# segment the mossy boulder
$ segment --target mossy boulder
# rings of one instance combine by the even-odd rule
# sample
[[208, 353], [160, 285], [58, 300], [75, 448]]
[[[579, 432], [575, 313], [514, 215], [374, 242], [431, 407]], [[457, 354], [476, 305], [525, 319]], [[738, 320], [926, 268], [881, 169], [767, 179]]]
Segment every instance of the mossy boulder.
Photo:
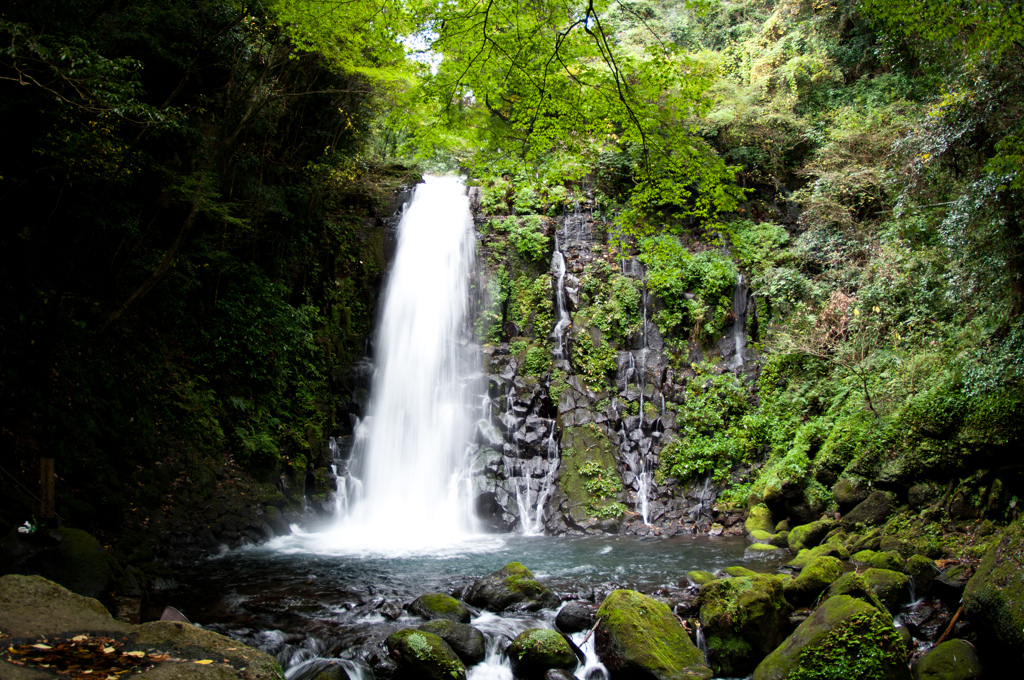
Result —
[[734, 577], [753, 576], [758, 574], [758, 572], [739, 566], [730, 566], [721, 570], [721, 572], [729, 576]]
[[833, 519], [823, 519], [813, 522], [795, 527], [789, 532], [788, 539], [788, 547], [796, 553], [803, 549], [815, 547], [821, 543], [829, 533], [837, 526], [837, 522]]
[[865, 570], [862, 574], [863, 579], [872, 592], [876, 594], [889, 612], [899, 612], [901, 605], [910, 603], [910, 578], [902, 573], [887, 569], [872, 568]]
[[706, 585], [699, 591], [700, 619], [704, 628], [709, 652], [709, 664], [716, 674], [728, 676], [744, 676], [751, 672], [761, 660], [784, 640], [789, 629], [789, 616], [791, 609], [784, 596], [783, 579], [775, 575], [759, 574], [719, 580]]
[[61, 585], [77, 594], [94, 598], [105, 595], [112, 576], [112, 560], [99, 542], [89, 532], [72, 528], [60, 528], [30, 537], [25, 537], [13, 530], [0, 542], [0, 574], [36, 574]]
[[719, 578], [712, 573], [707, 571], [695, 570], [687, 572], [685, 578], [692, 585], [702, 586], [718, 579]]
[[440, 637], [430, 632], [413, 629], [403, 629], [391, 634], [385, 641], [389, 654], [399, 668], [396, 677], [407, 678], [424, 678], [428, 680], [465, 680], [467, 668], [447, 643]]
[[744, 553], [744, 558], [750, 560], [762, 560], [771, 559], [784, 554], [788, 555], [788, 553], [783, 553], [782, 549], [774, 545], [762, 543], [753, 543], [747, 547]]
[[915, 663], [912, 672], [913, 680], [979, 680], [982, 676], [982, 666], [977, 652], [971, 644], [963, 640], [953, 639], [935, 646]]
[[482, 632], [472, 626], [447, 619], [435, 619], [419, 626], [419, 630], [427, 631], [436, 635], [446, 642], [461, 660], [468, 666], [478, 663], [484, 659], [486, 652], [486, 641]]
[[758, 504], [749, 509], [747, 518], [745, 520], [744, 527], [749, 535], [756, 531], [761, 531], [767, 534], [774, 533], [775, 524], [772, 520], [771, 512], [764, 504]]
[[941, 573], [937, 566], [933, 560], [923, 555], [911, 555], [907, 560], [904, 567], [906, 573], [911, 577], [915, 593], [917, 597], [924, 597], [930, 594], [932, 581]]
[[56, 583], [40, 576], [9, 574], [0, 577], [0, 631], [9, 636], [30, 638], [73, 631], [108, 631], [121, 633], [131, 629], [131, 625], [114, 620], [104, 606], [95, 599], [79, 595]]
[[544, 608], [552, 608], [558, 606], [559, 598], [549, 589], [537, 581], [529, 570], [517, 561], [506, 565], [501, 569], [473, 583], [465, 593], [465, 601], [471, 605], [497, 612], [508, 610], [523, 611], [534, 611]]
[[759, 529], [755, 529], [747, 534], [747, 538], [748, 542], [756, 544], [770, 544], [775, 538], [775, 534]]
[[839, 478], [832, 487], [832, 495], [841, 512], [847, 512], [865, 500], [869, 496], [869, 491], [862, 480], [844, 476]]
[[884, 569], [903, 572], [905, 562], [901, 555], [895, 551], [887, 551], [861, 550], [850, 556], [851, 561], [858, 565], [862, 565], [877, 569]]
[[979, 639], [989, 642], [989, 648], [1008, 663], [1019, 664], [1024, 658], [1024, 519], [1019, 519], [1006, 528], [995, 548], [986, 555], [967, 584], [963, 594], [964, 611], [979, 632]]
[[786, 564], [797, 569], [804, 569], [816, 559], [823, 556], [830, 556], [842, 560], [850, 557], [848, 552], [842, 546], [828, 545], [823, 545], [799, 551], [795, 557]]
[[870, 493], [867, 498], [843, 516], [842, 520], [843, 526], [850, 527], [859, 525], [870, 526], [881, 524], [891, 515], [895, 508], [895, 501], [892, 495], [887, 492], [877, 490]]
[[471, 620], [471, 612], [466, 606], [456, 599], [443, 593], [429, 593], [419, 597], [408, 605], [408, 611], [429, 620], [438, 619], [444, 619], [465, 624]]
[[542, 678], [549, 669], [574, 670], [577, 665], [577, 657], [567, 641], [559, 632], [551, 629], [529, 629], [519, 634], [507, 648], [506, 652], [516, 676], [529, 680]]
[[825, 595], [825, 599], [841, 595], [847, 595], [863, 601], [882, 611], [891, 613], [870, 587], [861, 574], [854, 572], [847, 572], [842, 575], [830, 586]]
[[704, 665], [703, 654], [693, 643], [679, 621], [667, 605], [633, 590], [615, 590], [606, 597], [597, 613], [600, 620], [595, 632], [595, 646], [596, 654], [609, 671], [612, 678], [653, 678], [657, 680], [706, 680], [712, 676], [711, 670]]
[[[114, 620], [98, 600], [77, 595], [60, 585], [41, 577], [10, 574], [0, 577], [0, 632], [15, 638], [49, 638], [61, 634], [88, 633], [118, 638], [129, 649], [157, 649], [186, 661], [212, 659], [217, 662], [209, 665], [176, 662], [159, 664], [144, 676], [156, 680], [227, 680], [231, 679], [262, 680], [278, 679], [282, 676], [277, 662], [268, 654], [216, 633], [182, 623], [162, 621], [133, 625]], [[0, 675], [29, 678], [46, 677], [31, 670], [10, 666], [11, 671], [0, 669]]]
[[834, 582], [843, 574], [843, 566], [840, 560], [832, 556], [820, 556], [804, 567], [796, 578], [785, 584], [784, 592], [786, 600], [795, 607], [809, 606]]
[[753, 673], [753, 680], [783, 680], [793, 678], [880, 680], [909, 680], [910, 676], [906, 661], [907, 653], [900, 636], [892, 624], [891, 617], [862, 601], [846, 595], [840, 595], [826, 600], [777, 648], [760, 663]]

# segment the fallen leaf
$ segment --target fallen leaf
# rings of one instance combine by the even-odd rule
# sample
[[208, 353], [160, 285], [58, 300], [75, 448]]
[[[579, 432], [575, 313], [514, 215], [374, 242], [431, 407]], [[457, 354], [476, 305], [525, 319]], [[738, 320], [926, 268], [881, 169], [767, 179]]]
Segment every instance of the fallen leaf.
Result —
[[47, 650], [52, 649], [52, 647], [48, 645], [39, 643], [40, 644], [33, 644], [32, 647], [38, 649], [42, 649]]
[[107, 654], [113, 653], [115, 650], [115, 648], [111, 646], [112, 647], [105, 647], [103, 648], [103, 652]]
[[145, 656], [145, 652], [139, 651], [128, 651], [130, 652], [126, 652], [126, 655], [134, 657], [140, 658]]
[[213, 660], [205, 659], [207, 660], [197, 660], [193, 662], [197, 664], [205, 665], [213, 663]]
[[72, 640], [76, 642], [80, 642], [88, 640], [88, 636], [86, 635], [77, 635], [72, 638]]

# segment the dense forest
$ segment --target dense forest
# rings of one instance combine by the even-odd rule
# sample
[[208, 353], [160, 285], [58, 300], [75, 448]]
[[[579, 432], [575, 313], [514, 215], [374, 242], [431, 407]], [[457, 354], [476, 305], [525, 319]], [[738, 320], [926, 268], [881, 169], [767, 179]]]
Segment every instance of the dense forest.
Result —
[[[494, 375], [512, 366], [560, 438], [563, 494], [580, 508], [577, 529], [637, 521], [630, 473], [610, 443], [614, 428], [571, 427], [565, 406], [637, 421], [660, 437], [654, 481], [665, 497], [699, 480], [715, 487], [717, 513], [745, 513], [755, 544], [777, 543], [785, 527], [826, 521], [835, 541], [974, 565], [986, 555], [1020, 556], [1024, 390], [1024, 7], [1010, 0], [538, 0], [526, 4], [498, 0], [4, 0], [0, 10], [0, 366], [0, 528], [38, 525], [53, 462], [57, 521], [93, 533], [117, 563], [119, 585], [159, 577], [178, 548], [261, 540], [303, 513], [302, 493], [329, 493], [328, 438], [346, 439], [364, 408], [377, 302], [394, 245], [394, 214], [422, 174], [457, 174], [473, 188], [477, 228], [476, 330]], [[552, 355], [555, 234], [581, 213], [598, 241], [568, 255], [575, 284], [567, 358]], [[647, 343], [649, 321], [658, 335], [660, 408], [613, 398], [624, 355]], [[979, 627], [990, 610], [996, 637], [1015, 654], [1024, 637], [998, 616], [1024, 601], [1020, 590], [992, 596], [967, 613]], [[888, 501], [871, 534], [841, 533], [834, 523], [878, 492]], [[735, 333], [740, 282], [751, 305], [741, 334], [751, 348], [726, 362], [721, 339]], [[648, 385], [624, 381], [621, 394], [643, 394]], [[516, 526], [498, 507], [492, 529]]]
[[[511, 3], [476, 0], [430, 3], [204, 0], [10, 1], [0, 8], [0, 117], [7, 131], [0, 156], [0, 281], [0, 438], [5, 489], [0, 518], [8, 528], [34, 518], [41, 458], [55, 460], [58, 516], [113, 540], [139, 540], [151, 519], [184, 493], [211, 494], [227, 479], [242, 479], [256, 500], [279, 493], [278, 477], [297, 479], [322, 461], [324, 441], [360, 409], [352, 364], [365, 355], [390, 245], [382, 225], [421, 172], [461, 173], [481, 189], [481, 216], [556, 215], [584, 203], [600, 214], [611, 263], [638, 256], [659, 306], [655, 319], [678, 371], [699, 376], [677, 408], [679, 436], [663, 452], [659, 479], [713, 472], [731, 502], [824, 512], [877, 488], [945, 501], [913, 535], [934, 556], [969, 548], [974, 539], [945, 522], [965, 519], [1009, 522], [1019, 514], [1024, 367], [1023, 107], [1024, 22], [1019, 4], [999, 1], [823, 0], [663, 0]], [[757, 296], [748, 331], [759, 356], [756, 374], [739, 384], [692, 353], [731, 323], [731, 292], [741, 273]], [[550, 298], [550, 284], [522, 286], [504, 279], [480, 327], [484, 343], [517, 340], [516, 314]], [[635, 289], [613, 282], [600, 309], [608, 338], [636, 332]], [[552, 245], [539, 220], [521, 220], [506, 236], [525, 261], [545, 262]], [[606, 347], [581, 336], [572, 352], [576, 374], [599, 375], [615, 367]]]

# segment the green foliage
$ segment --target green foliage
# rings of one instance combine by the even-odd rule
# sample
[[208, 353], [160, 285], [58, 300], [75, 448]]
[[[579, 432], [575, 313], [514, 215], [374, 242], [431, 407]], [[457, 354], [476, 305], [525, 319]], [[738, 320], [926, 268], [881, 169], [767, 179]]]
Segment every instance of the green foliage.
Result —
[[586, 509], [589, 514], [600, 519], [614, 518], [623, 516], [626, 511], [625, 506], [616, 502], [610, 502], [623, 487], [614, 468], [609, 466], [602, 468], [599, 462], [595, 460], [590, 460], [578, 467], [578, 474], [584, 478], [583, 486], [592, 499], [587, 505]]
[[588, 331], [577, 327], [571, 345], [572, 364], [576, 374], [586, 384], [593, 389], [598, 390], [603, 389], [608, 381], [608, 376], [616, 370], [617, 366], [616, 361], [617, 353], [602, 337], [596, 344]]
[[737, 280], [737, 270], [734, 262], [716, 251], [706, 250], [696, 253], [690, 253], [676, 237], [666, 235], [644, 239], [641, 243], [640, 259], [647, 267], [647, 282], [650, 290], [662, 300], [664, 307], [655, 317], [655, 322], [668, 334], [684, 324], [696, 337], [709, 337], [716, 333], [724, 324], [731, 311], [733, 290]]
[[905, 665], [906, 651], [899, 635], [886, 618], [875, 609], [854, 615], [842, 625], [831, 630], [819, 643], [804, 649], [800, 654], [800, 665], [789, 677], [800, 680], [837, 680], [854, 677], [882, 680]]
[[525, 358], [522, 365], [521, 374], [526, 375], [541, 375], [546, 373], [550, 370], [552, 362], [550, 353], [546, 348], [533, 346], [526, 350]]
[[508, 230], [509, 240], [521, 258], [528, 261], [537, 262], [546, 261], [549, 255], [550, 239], [544, 234], [544, 226], [540, 217], [535, 214], [510, 220], [511, 225]]
[[553, 326], [551, 276], [546, 273], [534, 278], [522, 273], [512, 281], [507, 313], [508, 317], [523, 333], [531, 331], [535, 337], [545, 337]]
[[730, 372], [716, 375], [705, 367], [697, 367], [697, 376], [688, 382], [684, 402], [675, 407], [677, 436], [662, 448], [659, 471], [686, 481], [697, 475], [715, 472], [718, 478], [725, 478], [733, 466], [747, 460], [756, 449], [750, 435], [749, 410], [746, 388]]

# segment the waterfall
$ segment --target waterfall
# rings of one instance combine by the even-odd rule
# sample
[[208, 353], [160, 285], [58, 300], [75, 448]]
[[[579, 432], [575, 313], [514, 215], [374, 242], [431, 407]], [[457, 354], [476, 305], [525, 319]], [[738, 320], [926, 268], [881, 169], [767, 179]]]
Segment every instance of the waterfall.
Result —
[[564, 256], [561, 250], [558, 236], [556, 233], [554, 252], [552, 258], [552, 267], [556, 276], [556, 310], [558, 319], [552, 333], [551, 338], [557, 342], [557, 347], [555, 351], [555, 359], [560, 360], [570, 359], [566, 350], [566, 332], [571, 323], [570, 316], [565, 303], [565, 286], [566, 266]]
[[744, 355], [747, 343], [746, 323], [747, 319], [748, 297], [748, 287], [742, 274], [738, 274], [733, 297], [733, 313], [734, 317], [733, 332], [735, 351], [735, 356], [733, 360], [733, 367], [738, 371], [743, 368], [745, 362]]
[[383, 302], [376, 343], [376, 368], [367, 415], [358, 425], [349, 470], [341, 479], [345, 479], [347, 513], [338, 518], [334, 536], [345, 543], [399, 545], [413, 549], [442, 542], [475, 529], [469, 494], [467, 453], [475, 420], [470, 379], [479, 369], [468, 321], [470, 275], [474, 265], [475, 249], [469, 205], [462, 183], [450, 178], [430, 178], [418, 187], [400, 223], [395, 258]]

